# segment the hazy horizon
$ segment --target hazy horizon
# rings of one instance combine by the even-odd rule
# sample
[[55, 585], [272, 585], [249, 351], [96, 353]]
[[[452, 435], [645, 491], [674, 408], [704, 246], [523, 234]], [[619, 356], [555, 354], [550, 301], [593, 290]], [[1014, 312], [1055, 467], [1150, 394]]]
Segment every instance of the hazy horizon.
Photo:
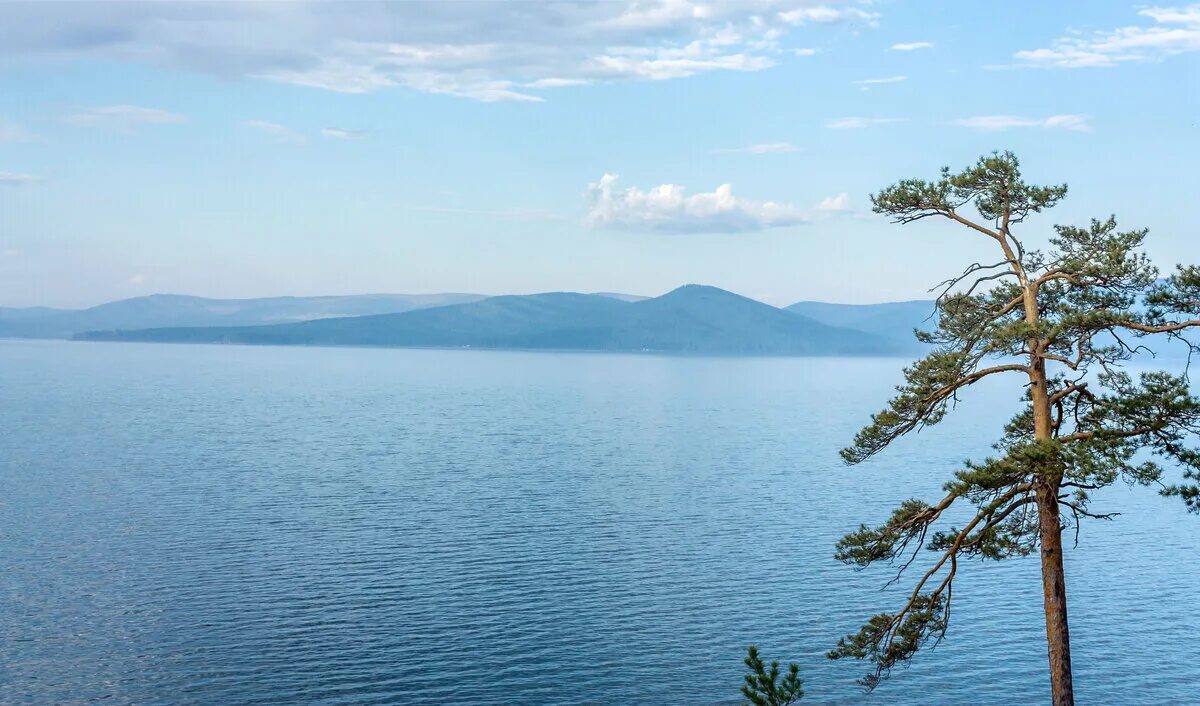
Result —
[[[411, 296], [429, 296], [459, 294], [487, 297], [508, 296], [528, 296], [553, 293], [570, 293], [626, 297], [655, 298], [686, 286], [713, 286], [698, 282], [687, 282], [660, 292], [652, 293], [628, 292], [609, 290], [596, 291], [546, 290], [503, 292], [494, 293], [453, 290], [420, 292], [412, 291], [399, 291], [385, 292], [381, 291], [307, 294], [270, 294], [259, 296], [237, 297], [217, 297], [185, 292], [149, 292], [76, 306], [55, 306], [44, 304], [35, 304], [18, 306], [0, 305], [0, 309], [49, 308], [67, 310], [78, 310], [131, 299], [155, 297], [190, 297], [223, 301], [238, 301], [281, 298], [295, 298], [300, 299], [317, 298]], [[799, 303], [809, 303], [856, 306], [863, 306], [932, 301], [935, 295], [928, 293], [927, 297], [879, 301], [849, 302], [815, 298], [772, 302], [732, 290], [725, 290], [737, 295], [782, 308]]]
[[985, 246], [940, 224], [901, 229], [870, 213], [869, 194], [896, 179], [962, 167], [992, 149], [1016, 151], [1031, 182], [1070, 184], [1070, 195], [1054, 214], [1022, 224], [1028, 242], [1044, 243], [1054, 223], [1080, 223], [1115, 212], [1124, 226], [1151, 228], [1150, 255], [1166, 267], [1193, 259], [1195, 230], [1189, 209], [1200, 145], [1195, 135], [1200, 93], [1179, 88], [1195, 84], [1200, 53], [1200, 6], [1150, 7], [1118, 2], [1058, 5], [1029, 2], [957, 7], [953, 22], [931, 22], [923, 6], [893, 2], [680, 2], [657, 3], [147, 4], [5, 3], [0, 15], [0, 306], [79, 307], [161, 291], [226, 298], [358, 292], [664, 292], [686, 282], [703, 282], [777, 305], [803, 300], [861, 303], [919, 299], [954, 266], [983, 258]]
[[1188, 372], [1200, 352], [1200, 236], [1193, 211], [1200, 154], [1200, 0], [927, 4], [905, 0], [0, 0], [0, 597], [0, 702], [32, 703], [611, 704], [995, 704], [1192, 703], [1200, 662], [1165, 658], [1200, 633], [1200, 381]]

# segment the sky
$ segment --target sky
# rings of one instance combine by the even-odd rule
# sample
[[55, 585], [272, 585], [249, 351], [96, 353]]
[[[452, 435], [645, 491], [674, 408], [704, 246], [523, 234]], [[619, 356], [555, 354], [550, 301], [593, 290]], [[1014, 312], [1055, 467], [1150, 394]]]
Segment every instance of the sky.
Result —
[[894, 224], [870, 211], [869, 195], [903, 177], [934, 177], [943, 165], [960, 168], [992, 150], [1014, 150], [1030, 182], [1070, 184], [1066, 202], [1023, 225], [1020, 235], [1036, 246], [1055, 225], [1115, 214], [1122, 226], [1151, 228], [1147, 250], [1162, 268], [1200, 260], [1200, 233], [1193, 209], [1200, 181], [1200, 4], [1056, 3], [807, 2], [788, 0], [631, 0], [607, 2], [299, 3], [0, 3], [0, 306], [82, 306], [158, 292], [228, 297], [370, 293], [598, 291], [656, 295], [688, 282], [715, 285], [780, 306], [806, 299], [858, 303], [926, 298], [929, 287], [992, 253], [985, 242], [945, 223]]

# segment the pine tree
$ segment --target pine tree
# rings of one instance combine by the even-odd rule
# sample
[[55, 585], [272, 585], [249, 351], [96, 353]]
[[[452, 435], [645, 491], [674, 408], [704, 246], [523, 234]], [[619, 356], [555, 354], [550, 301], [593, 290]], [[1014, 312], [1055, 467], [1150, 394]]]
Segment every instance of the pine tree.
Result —
[[[1026, 249], [1018, 232], [1029, 217], [1053, 207], [1066, 196], [1067, 186], [1034, 186], [1023, 182], [1016, 156], [1008, 152], [989, 155], [957, 174], [944, 169], [937, 180], [906, 179], [872, 196], [873, 210], [903, 225], [928, 218], [948, 219], [998, 248], [996, 262], [975, 263], [941, 285], [934, 331], [916, 333], [933, 351], [907, 369], [897, 394], [841, 454], [849, 465], [866, 461], [902, 436], [941, 421], [953, 408], [962, 390], [990, 376], [1011, 376], [1014, 394], [1023, 393], [1025, 406], [1005, 427], [992, 457], [965, 464], [944, 487], [945, 496], [935, 502], [907, 499], [879, 527], [862, 526], [838, 542], [836, 557], [859, 568], [880, 562], [898, 565], [899, 578], [925, 555], [929, 561], [899, 611], [875, 615], [858, 632], [844, 637], [828, 656], [868, 659], [874, 668], [861, 682], [870, 689], [924, 645], [941, 641], [949, 625], [955, 575], [969, 558], [999, 560], [1040, 551], [1052, 704], [1064, 706], [1074, 703], [1061, 534], [1087, 518], [1112, 518], [1091, 507], [1095, 492], [1120, 480], [1159, 488], [1163, 495], [1181, 498], [1191, 512], [1200, 511], [1200, 451], [1187, 445], [1200, 426], [1200, 400], [1190, 392], [1186, 375], [1152, 371], [1133, 376], [1123, 369], [1151, 336], [1175, 340], [1194, 352], [1183, 333], [1200, 324], [1200, 267], [1183, 265], [1164, 279], [1140, 250], [1147, 230], [1119, 230], [1114, 218], [1092, 221], [1088, 227], [1056, 226], [1047, 251]], [[943, 515], [962, 504], [970, 508], [965, 524], [942, 528]]]
[[773, 660], [768, 670], [760, 656], [756, 646], [752, 645], [748, 649], [748, 656], [743, 660], [750, 672], [744, 676], [744, 684], [740, 690], [753, 706], [787, 706], [796, 702], [803, 696], [803, 682], [799, 675], [799, 666], [794, 663], [790, 664], [788, 674], [780, 681], [779, 660]]

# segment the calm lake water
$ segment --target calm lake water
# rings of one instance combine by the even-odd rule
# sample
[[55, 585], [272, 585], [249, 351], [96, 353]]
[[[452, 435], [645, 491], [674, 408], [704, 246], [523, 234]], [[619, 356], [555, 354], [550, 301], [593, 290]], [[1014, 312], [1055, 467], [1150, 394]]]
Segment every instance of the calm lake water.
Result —
[[[894, 610], [905, 587], [881, 592], [887, 570], [856, 572], [831, 559], [834, 540], [861, 522], [877, 523], [904, 497], [933, 497], [961, 458], [985, 453], [1014, 404], [1003, 383], [971, 390], [956, 417], [863, 466], [846, 469], [835, 452], [886, 398], [904, 361], [881, 359], [734, 359], [542, 353], [196, 346], [0, 341], [0, 703], [691, 704], [737, 704], [745, 645], [801, 664], [811, 704], [1003, 704], [1044, 702], [1047, 694], [1037, 558], [963, 567], [949, 638], [868, 696], [853, 683], [866, 665], [824, 660], [823, 653], [875, 611]], [[1098, 499], [1097, 509], [1126, 513], [1112, 522], [1089, 523], [1066, 561], [1079, 703], [1194, 703], [1200, 675], [1200, 519], [1150, 491], [1117, 485]]]

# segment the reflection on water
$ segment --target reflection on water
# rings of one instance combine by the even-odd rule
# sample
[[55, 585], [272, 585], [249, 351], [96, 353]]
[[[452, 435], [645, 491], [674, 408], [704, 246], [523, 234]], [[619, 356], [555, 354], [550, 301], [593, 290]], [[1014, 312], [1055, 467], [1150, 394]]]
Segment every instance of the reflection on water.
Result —
[[[984, 453], [1011, 407], [1003, 386], [973, 389], [957, 417], [859, 468], [842, 467], [835, 452], [887, 395], [904, 361], [853, 359], [718, 359], [572, 354], [0, 342], [0, 702], [214, 703], [737, 704], [744, 647], [757, 641], [766, 656], [800, 661], [811, 703], [1038, 703], [1047, 698], [1037, 558], [967, 566], [955, 594], [955, 619], [947, 641], [867, 697], [853, 683], [866, 665], [824, 660], [824, 650], [874, 612], [895, 609], [904, 585], [881, 593], [884, 572], [857, 573], [831, 559], [834, 539], [859, 523], [880, 521], [903, 497], [934, 495], [961, 458]], [[1117, 485], [1097, 505], [1126, 513], [1114, 522], [1086, 525], [1079, 548], [1067, 555], [1077, 687], [1081, 702], [1163, 703], [1192, 701], [1200, 667], [1191, 657], [1200, 624], [1200, 523], [1175, 502]]]

